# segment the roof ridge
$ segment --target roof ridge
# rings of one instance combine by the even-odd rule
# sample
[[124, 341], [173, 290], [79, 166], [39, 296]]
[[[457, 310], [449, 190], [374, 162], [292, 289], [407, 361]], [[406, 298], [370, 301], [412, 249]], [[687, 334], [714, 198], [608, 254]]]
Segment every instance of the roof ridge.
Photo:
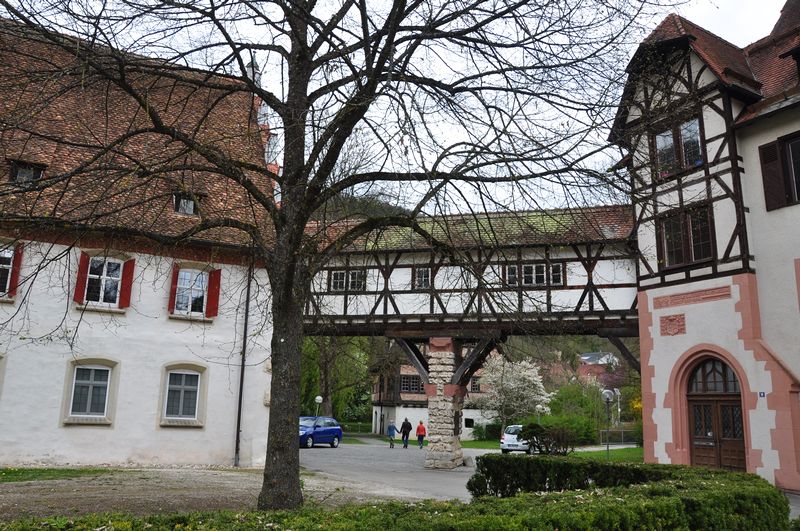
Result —
[[[711, 31], [700, 25], [686, 18], [679, 15], [676, 15], [681, 21], [687, 23], [697, 29], [718, 40], [727, 45], [740, 51], [744, 51], [744, 48], [740, 47], [724, 38]], [[684, 31], [688, 34], [691, 34], [691, 31]]]

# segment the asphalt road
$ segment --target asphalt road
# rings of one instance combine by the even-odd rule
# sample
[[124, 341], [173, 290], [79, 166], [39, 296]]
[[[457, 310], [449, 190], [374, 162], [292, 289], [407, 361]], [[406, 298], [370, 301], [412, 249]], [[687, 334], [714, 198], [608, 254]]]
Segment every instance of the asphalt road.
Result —
[[[300, 451], [300, 465], [308, 471], [341, 480], [342, 487], [346, 489], [349, 485], [378, 495], [407, 499], [422, 499], [429, 498], [471, 500], [466, 487], [466, 483], [475, 470], [474, 466], [464, 466], [451, 470], [429, 470], [424, 468], [426, 450], [410, 444], [408, 449], [403, 449], [401, 444], [397, 444], [393, 450], [385, 443], [364, 439], [368, 444], [343, 444], [334, 450], [326, 445]], [[489, 450], [465, 449], [464, 455], [473, 457], [490, 452]]]

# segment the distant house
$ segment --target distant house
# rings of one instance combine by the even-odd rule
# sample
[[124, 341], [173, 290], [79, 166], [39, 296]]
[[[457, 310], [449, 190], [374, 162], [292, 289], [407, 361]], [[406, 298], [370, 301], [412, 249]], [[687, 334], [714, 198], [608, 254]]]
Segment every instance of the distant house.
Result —
[[617, 356], [609, 352], [592, 352], [579, 355], [579, 365], [577, 369], [577, 375], [578, 379], [584, 382], [591, 380], [596, 381], [602, 388], [610, 388], [619, 387], [623, 384], [625, 377], [625, 368], [621, 363]]

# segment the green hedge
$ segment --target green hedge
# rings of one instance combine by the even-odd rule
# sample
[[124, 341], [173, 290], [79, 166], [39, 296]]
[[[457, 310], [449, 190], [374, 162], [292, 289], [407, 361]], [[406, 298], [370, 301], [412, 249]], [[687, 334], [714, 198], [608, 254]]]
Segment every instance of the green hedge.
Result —
[[788, 502], [780, 491], [758, 476], [696, 467], [669, 465], [614, 463], [565, 457], [539, 456], [535, 457], [489, 454], [477, 458], [477, 470], [466, 486], [475, 497], [490, 496], [505, 498], [528, 492], [559, 492], [538, 497], [547, 510], [542, 515], [554, 527], [565, 529], [589, 529], [678, 528], [701, 529], [781, 530], [789, 528]]

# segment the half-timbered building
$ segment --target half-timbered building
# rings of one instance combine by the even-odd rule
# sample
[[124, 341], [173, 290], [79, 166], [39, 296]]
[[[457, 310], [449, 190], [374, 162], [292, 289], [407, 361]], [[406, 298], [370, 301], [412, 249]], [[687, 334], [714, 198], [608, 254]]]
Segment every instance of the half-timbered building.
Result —
[[788, 0], [770, 35], [741, 49], [678, 15], [669, 15], [638, 48], [628, 67], [629, 77], [610, 137], [626, 150], [640, 256], [636, 266], [644, 412], [645, 456], [649, 462], [707, 465], [754, 472], [787, 489], [800, 490], [800, 346], [798, 297], [800, 290], [800, 214], [798, 188], [800, 181], [800, 94], [797, 69], [800, 58], [800, 1]]

